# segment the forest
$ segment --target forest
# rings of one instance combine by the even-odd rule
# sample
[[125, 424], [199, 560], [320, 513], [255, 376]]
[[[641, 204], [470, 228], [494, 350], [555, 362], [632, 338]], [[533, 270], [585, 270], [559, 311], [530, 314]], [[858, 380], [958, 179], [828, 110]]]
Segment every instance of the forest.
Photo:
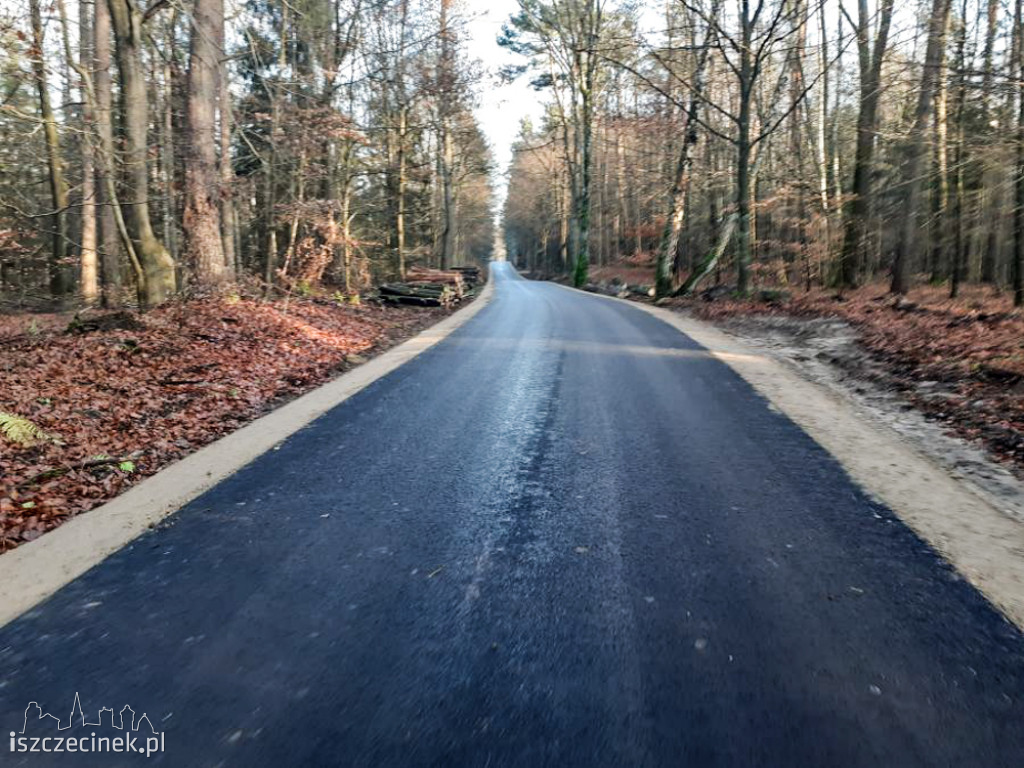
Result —
[[466, 54], [462, 31], [467, 11], [448, 0], [270, 0], [175, 2], [171, 0], [29, 0], [27, 9], [7, 4], [0, 13], [0, 33], [4, 46], [0, 90], [0, 309], [152, 308], [175, 296], [196, 296], [229, 284], [242, 284], [266, 296], [304, 295], [326, 284], [348, 297], [386, 279], [403, 279], [409, 267], [448, 267], [486, 259], [493, 245], [491, 153], [472, 111], [482, 71]]
[[[506, 79], [527, 78], [545, 106], [541, 120], [522, 120], [501, 215], [509, 251], [523, 268], [545, 275], [567, 274], [582, 286], [590, 266], [626, 260], [649, 267], [659, 295], [688, 294], [708, 276], [727, 276], [741, 296], [758, 287], [852, 288], [882, 278], [897, 295], [918, 284], [943, 285], [954, 298], [964, 283], [990, 285], [1024, 303], [1024, 117], [1021, 3], [996, 0], [929, 0], [903, 7], [890, 0], [674, 0], [628, 4], [599, 0], [522, 0], [495, 42], [519, 56], [502, 74]], [[0, 301], [9, 308], [158, 305], [171, 296], [240, 279], [267, 293], [331, 285], [348, 294], [405, 274], [412, 265], [445, 268], [486, 258], [493, 247], [497, 171], [473, 104], [487, 74], [466, 52], [464, 22], [483, 9], [453, 0], [343, 0], [170, 2], [30, 0], [27, 17], [9, 6], [0, 17], [6, 55], [0, 73]]]
[[1024, 40], [1021, 0], [923, 0], [901, 6], [890, 0], [680, 0], [636, 6], [597, 0], [550, 2], [523, 0], [499, 42], [522, 57], [506, 76], [525, 77], [546, 97], [543, 120], [523, 122], [512, 165], [504, 219], [510, 253], [524, 269], [547, 275], [570, 274], [578, 287], [587, 283], [588, 268], [626, 260], [648, 269], [659, 296], [690, 294], [707, 277], [732, 285], [741, 297], [763, 288], [848, 289], [884, 280], [888, 291], [901, 296], [916, 285], [940, 286], [954, 299], [966, 283], [984, 285], [1024, 302], [1021, 267], [1024, 244]]

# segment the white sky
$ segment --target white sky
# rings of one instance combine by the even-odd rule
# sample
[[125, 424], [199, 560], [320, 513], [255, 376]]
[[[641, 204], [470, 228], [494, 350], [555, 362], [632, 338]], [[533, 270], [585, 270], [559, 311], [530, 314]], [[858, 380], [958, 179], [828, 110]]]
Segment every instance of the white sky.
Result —
[[[543, 115], [543, 103], [549, 94], [535, 91], [528, 84], [529, 76], [525, 75], [511, 84], [502, 84], [497, 76], [499, 69], [505, 65], [525, 63], [522, 58], [499, 46], [496, 41], [502, 26], [519, 7], [517, 0], [463, 0], [462, 10], [467, 20], [465, 30], [467, 51], [470, 58], [481, 61], [485, 72], [484, 80], [480, 88], [480, 103], [476, 110], [477, 118], [493, 150], [496, 166], [498, 205], [504, 200], [506, 172], [512, 156], [511, 146], [518, 134], [521, 120], [529, 117], [536, 126]], [[655, 9], [650, 20], [660, 21], [659, 11]], [[641, 20], [650, 15], [646, 10], [641, 10]]]
[[501, 84], [497, 76], [498, 70], [507, 64], [523, 63], [521, 59], [498, 45], [496, 41], [503, 23], [518, 9], [518, 0], [464, 0], [464, 8], [468, 18], [466, 29], [467, 49], [470, 58], [480, 60], [484, 69], [484, 79], [480, 87], [480, 103], [476, 110], [478, 120], [491, 145], [495, 156], [499, 197], [504, 197], [504, 175], [511, 158], [511, 146], [517, 135], [522, 118], [529, 117], [536, 123], [542, 114], [543, 93], [534, 92], [524, 77], [511, 84]]

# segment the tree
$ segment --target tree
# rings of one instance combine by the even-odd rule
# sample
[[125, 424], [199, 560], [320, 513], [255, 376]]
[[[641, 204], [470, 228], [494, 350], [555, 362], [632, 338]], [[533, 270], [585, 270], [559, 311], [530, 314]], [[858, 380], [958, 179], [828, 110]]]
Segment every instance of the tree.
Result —
[[687, 107], [684, 130], [684, 138], [676, 165], [672, 188], [669, 195], [669, 203], [662, 245], [659, 252], [656, 270], [656, 294], [660, 297], [668, 295], [673, 288], [673, 261], [678, 250], [684, 220], [686, 197], [689, 185], [692, 162], [691, 153], [699, 138], [697, 121], [705, 86], [705, 72], [712, 47], [715, 43], [714, 35], [719, 15], [719, 1], [714, 0], [709, 12], [709, 20], [703, 44], [699, 47], [690, 90], [690, 99]]
[[49, 174], [49, 185], [52, 209], [50, 216], [52, 222], [50, 272], [50, 288], [53, 295], [59, 297], [67, 292], [66, 263], [68, 236], [67, 226], [68, 192], [64, 174], [57, 120], [51, 105], [49, 81], [47, 75], [45, 42], [40, 0], [30, 0], [29, 6], [32, 34], [32, 63], [40, 107], [40, 119], [43, 125], [46, 145]]
[[498, 43], [530, 59], [529, 64], [510, 74], [520, 74], [530, 67], [535, 71], [534, 85], [539, 88], [551, 88], [561, 126], [561, 138], [572, 200], [573, 283], [578, 287], [586, 283], [590, 261], [591, 191], [595, 107], [600, 68], [599, 44], [605, 24], [603, 0], [519, 0], [520, 10], [503, 29]]
[[873, 44], [871, 40], [871, 18], [866, 0], [858, 0], [858, 17], [856, 23], [851, 19], [841, 1], [840, 8], [853, 28], [857, 47], [860, 82], [856, 136], [856, 147], [851, 194], [844, 213], [845, 227], [840, 262], [839, 283], [845, 287], [855, 287], [861, 282], [865, 255], [868, 246], [867, 229], [872, 200], [875, 145], [878, 121], [878, 106], [881, 94], [881, 71], [888, 44], [894, 4], [894, 0], [880, 0]]
[[147, 125], [149, 117], [146, 79], [141, 60], [143, 24], [146, 18], [141, 8], [132, 0], [108, 0], [116, 48], [116, 57], [120, 80], [121, 113], [125, 145], [123, 157], [126, 193], [130, 234], [138, 260], [137, 274], [140, 300], [145, 306], [155, 306], [169, 299], [176, 290], [175, 262], [153, 231], [149, 210]]
[[92, 110], [95, 128], [97, 205], [98, 245], [100, 252], [100, 272], [102, 280], [102, 300], [104, 306], [111, 307], [119, 301], [118, 293], [121, 284], [120, 239], [115, 213], [115, 203], [108, 190], [113, 188], [112, 172], [114, 147], [112, 121], [113, 100], [112, 91], [111, 24], [109, 7], [106, 0], [94, 0], [93, 47], [93, 106]]
[[904, 202], [904, 222], [893, 264], [891, 293], [905, 294], [909, 286], [909, 264], [917, 226], [917, 218], [919, 214], [921, 185], [918, 178], [927, 148], [924, 138], [934, 107], [934, 100], [945, 56], [945, 44], [949, 18], [951, 0], [933, 0], [928, 26], [927, 46], [912, 128], [907, 141], [906, 159], [903, 174], [907, 191]]
[[1017, 80], [1018, 113], [1017, 118], [1014, 226], [1014, 251], [1011, 261], [1011, 281], [1014, 307], [1024, 306], [1024, 3], [1020, 0], [1015, 0], [1014, 15], [1016, 57], [1017, 72], [1013, 72]]
[[221, 229], [220, 185], [215, 134], [215, 117], [224, 31], [223, 0], [194, 0], [188, 76], [188, 119], [185, 168], [185, 204], [183, 218], [185, 241], [185, 258], [197, 283], [203, 285], [220, 282], [224, 278], [226, 264]]
[[442, 206], [443, 216], [440, 267], [447, 270], [455, 257], [456, 227], [453, 179], [454, 173], [454, 148], [451, 123], [456, 92], [456, 80], [453, 33], [449, 21], [451, 0], [441, 0], [439, 37], [441, 50], [438, 64], [437, 91], [439, 118], [439, 148], [438, 155], [442, 189]]
[[[83, 123], [79, 141], [82, 173], [81, 194], [80, 261], [81, 268], [80, 292], [85, 303], [90, 306], [96, 303], [100, 294], [100, 270], [97, 237], [97, 209], [94, 116], [90, 98], [87, 93], [88, 80], [79, 74], [79, 86]], [[79, 0], [79, 31], [78, 72], [92, 66], [92, 24], [90, 4]], [[70, 62], [75, 58], [68, 42], [68, 27], [64, 1], [59, 3], [66, 48], [65, 54]]]

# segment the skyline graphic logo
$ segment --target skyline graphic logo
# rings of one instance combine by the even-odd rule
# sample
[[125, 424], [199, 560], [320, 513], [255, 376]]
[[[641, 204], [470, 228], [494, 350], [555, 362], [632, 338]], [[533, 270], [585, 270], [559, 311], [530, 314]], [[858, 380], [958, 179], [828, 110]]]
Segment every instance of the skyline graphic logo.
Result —
[[[112, 707], [100, 707], [95, 722], [88, 722], [81, 703], [80, 694], [76, 692], [71, 711], [66, 720], [43, 710], [37, 701], [31, 701], [25, 709], [21, 732], [10, 731], [10, 752], [26, 752], [139, 753], [147, 757], [165, 751], [165, 733], [156, 731], [146, 712], [137, 717], [134, 709], [126, 703], [117, 713]], [[34, 735], [48, 730], [51, 735]], [[54, 728], [58, 735], [53, 735]]]

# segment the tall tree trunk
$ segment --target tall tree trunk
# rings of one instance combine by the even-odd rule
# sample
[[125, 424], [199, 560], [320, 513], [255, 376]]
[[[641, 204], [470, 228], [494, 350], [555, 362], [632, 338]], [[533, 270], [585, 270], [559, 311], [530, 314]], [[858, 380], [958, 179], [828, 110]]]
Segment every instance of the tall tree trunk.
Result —
[[569, 269], [570, 247], [570, 185], [567, 181], [568, 171], [557, 174], [557, 186], [558, 196], [557, 201], [559, 225], [559, 251], [560, 271], [564, 272]]
[[165, 44], [169, 53], [154, 62], [154, 70], [159, 62], [161, 77], [159, 84], [154, 76], [151, 88], [152, 102], [160, 104], [161, 112], [158, 130], [157, 175], [161, 192], [159, 204], [161, 218], [163, 243], [176, 262], [180, 251], [178, 240], [178, 228], [181, 222], [177, 211], [179, 194], [176, 185], [176, 155], [175, 151], [177, 131], [176, 126], [175, 99], [181, 68], [177, 50], [178, 8], [174, 8], [164, 26]]
[[1024, 37], [1021, 33], [1024, 22], [1024, 0], [1015, 0], [1014, 24], [1017, 29], [1017, 42], [1016, 71], [1012, 73], [1017, 77], [1017, 90], [1018, 106], [1016, 141], [1016, 163], [1014, 225], [1014, 250], [1010, 268], [1014, 307], [1024, 306], [1024, 49]]
[[[80, 260], [80, 290], [83, 301], [88, 305], [95, 304], [99, 297], [99, 275], [97, 245], [97, 222], [94, 129], [94, 115], [87, 92], [88, 84], [80, 75], [79, 89], [81, 94], [83, 128], [79, 140], [82, 169], [81, 201]], [[79, 0], [79, 29], [78, 72], [92, 67], [92, 40], [90, 4]], [[66, 40], [67, 34], [67, 19], [63, 0], [59, 4]], [[65, 55], [71, 60], [72, 54], [69, 44]]]
[[860, 91], [856, 135], [855, 161], [851, 194], [843, 215], [845, 227], [840, 262], [840, 285], [850, 288], [856, 287], [862, 278], [869, 242], [868, 221], [872, 207], [875, 136], [877, 129], [877, 111], [880, 94], [882, 63], [887, 50], [894, 0], [880, 0], [876, 34], [873, 47], [869, 39], [870, 17], [866, 0], [859, 0], [858, 28], [856, 32], [860, 77]]
[[615, 170], [616, 188], [616, 207], [612, 225], [614, 241], [613, 258], [617, 258], [622, 255], [625, 242], [625, 224], [628, 220], [628, 201], [625, 178], [625, 159], [624, 146], [622, 140], [622, 130], [621, 121], [617, 121], [614, 130], [615, 138], [614, 149], [616, 160]]
[[[226, 58], [222, 56], [219, 67], [219, 92], [218, 103], [219, 107], [220, 173], [220, 191], [222, 235], [225, 267], [228, 277], [235, 278], [239, 267], [238, 227], [233, 192], [234, 173], [231, 146], [233, 121], [232, 116], [232, 106]], [[223, 51], [223, 33], [218, 45]]]
[[825, 227], [826, 248], [830, 250], [831, 246], [830, 228], [831, 230], [828, 173], [828, 148], [827, 141], [829, 86], [829, 65], [825, 3], [819, 5], [819, 26], [820, 34], [819, 67], [821, 86], [820, 95], [817, 101], [818, 112], [815, 127], [815, 154], [818, 176], [818, 191]]
[[[385, 107], [389, 122], [386, 141], [388, 162], [387, 175], [388, 205], [392, 214], [392, 231], [389, 240], [392, 247], [393, 269], [399, 279], [404, 279], [406, 267], [406, 199], [409, 114], [408, 96], [406, 92], [406, 53], [409, 4], [408, 0], [399, 0], [399, 40], [397, 48], [392, 81], [385, 88]], [[392, 88], [394, 99], [389, 98]]]
[[[991, 104], [992, 100], [994, 75], [993, 57], [1001, 7], [999, 0], [986, 0], [986, 31], [982, 58], [983, 62], [982, 97], [982, 124], [986, 132], [991, 136], [995, 133], [990, 127]], [[987, 238], [982, 251], [981, 276], [982, 281], [990, 284], [996, 282], [1000, 234], [1002, 217], [995, 215], [987, 218]], [[1003, 197], [1001, 183], [1003, 176], [998, 159], [995, 163], [990, 159], [982, 164], [982, 185], [988, 187], [990, 200], [988, 202], [989, 210], [996, 211], [1000, 209]], [[1019, 32], [1015, 21], [1014, 32], [1010, 47], [1015, 47], [1014, 41]], [[1011, 55], [1011, 69], [1015, 57]]]
[[103, 306], [110, 308], [118, 303], [122, 279], [121, 266], [120, 240], [115, 216], [114, 201], [108, 194], [108, 176], [113, 164], [112, 93], [111, 60], [111, 33], [109, 8], [106, 0], [94, 0], [93, 59], [92, 65], [95, 108], [93, 109], [96, 131], [98, 156], [96, 180], [98, 209], [98, 237]]
[[46, 67], [45, 45], [40, 0], [29, 0], [33, 50], [32, 65], [40, 106], [40, 117], [43, 125], [48, 165], [48, 176], [52, 209], [51, 217], [51, 253], [49, 265], [50, 293], [57, 298], [62, 298], [70, 288], [65, 260], [67, 253], [68, 234], [67, 227], [68, 189], [65, 181], [56, 119], [51, 104]]
[[580, 28], [574, 32], [578, 37], [573, 46], [571, 72], [573, 95], [572, 99], [573, 147], [572, 157], [578, 167], [578, 173], [574, 175], [574, 203], [573, 234], [574, 247], [573, 282], [576, 287], [581, 287], [587, 282], [590, 262], [590, 247], [593, 135], [598, 63], [598, 46], [603, 14], [601, 0], [584, 0], [580, 8]]
[[220, 188], [215, 133], [215, 111], [218, 95], [217, 84], [221, 57], [220, 42], [223, 38], [224, 17], [223, 0], [194, 0], [188, 78], [188, 121], [185, 166], [185, 201], [183, 219], [185, 242], [184, 255], [193, 277], [199, 285], [210, 285], [224, 280], [225, 258], [221, 229]]
[[955, 133], [952, 207], [949, 218], [952, 235], [950, 266], [950, 298], [957, 298], [967, 262], [967, 254], [964, 233], [964, 214], [965, 178], [964, 170], [965, 156], [965, 114], [967, 89], [966, 72], [967, 0], [962, 0], [961, 11], [958, 21], [956, 53], [956, 99], [954, 111], [954, 129]]
[[596, 205], [597, 214], [596, 218], [597, 240], [598, 251], [597, 256], [598, 264], [603, 265], [608, 262], [606, 229], [607, 225], [607, 208], [609, 171], [606, 148], [608, 144], [607, 137], [607, 123], [602, 120], [598, 122], [598, 145], [601, 149], [600, 160], [598, 164], [600, 182], [597, 184]]
[[[265, 229], [265, 255], [264, 272], [265, 290], [269, 294], [275, 282], [277, 270], [278, 250], [277, 227], [277, 168], [279, 157], [278, 147], [280, 130], [282, 85], [279, 80], [266, 89], [271, 102], [270, 137], [270, 149], [264, 156], [263, 165], [265, 189], [264, 194], [267, 209], [264, 215]], [[284, 78], [287, 66], [289, 4], [282, 1], [281, 8], [280, 38], [278, 57], [278, 78]]]
[[342, 263], [343, 285], [346, 294], [352, 293], [351, 274], [352, 243], [351, 230], [352, 215], [350, 211], [351, 203], [351, 174], [346, 170], [346, 174], [342, 182], [342, 202], [341, 206], [342, 226]]
[[890, 292], [903, 295], [909, 289], [910, 264], [912, 249], [915, 243], [920, 206], [921, 188], [919, 177], [927, 148], [925, 137], [933, 109], [935, 96], [945, 54], [945, 44], [951, 0], [934, 0], [928, 24], [928, 38], [914, 121], [908, 140], [903, 178], [907, 187], [903, 208], [904, 220], [893, 264]]
[[687, 111], [684, 137], [677, 161], [672, 187], [669, 198], [669, 209], [656, 267], [656, 296], [661, 297], [667, 296], [673, 288], [673, 265], [679, 245], [686, 207], [685, 203], [693, 161], [691, 151], [698, 141], [697, 122], [705, 84], [705, 70], [712, 44], [714, 24], [717, 20], [719, 3], [714, 0], [710, 14], [713, 23], [708, 26], [708, 32], [698, 52]]
[[440, 0], [440, 31], [441, 53], [438, 80], [440, 139], [439, 143], [442, 196], [442, 216], [441, 269], [447, 269], [452, 265], [455, 255], [456, 226], [453, 187], [454, 159], [454, 151], [451, 122], [452, 118], [452, 101], [455, 97], [455, 67], [452, 35], [448, 16], [452, 0]]
[[932, 212], [930, 254], [931, 282], [938, 283], [944, 279], [947, 269], [947, 256], [950, 241], [948, 216], [951, 205], [950, 196], [948, 153], [949, 136], [948, 121], [949, 99], [947, 77], [947, 67], [944, 60], [940, 65], [940, 69], [936, 86], [933, 127], [934, 141], [934, 182], [932, 190]]
[[794, 17], [793, 22], [796, 27], [793, 46], [789, 53], [791, 114], [789, 118], [790, 122], [790, 148], [794, 174], [791, 180], [797, 184], [796, 197], [797, 208], [796, 217], [796, 234], [799, 259], [804, 264], [806, 290], [811, 290], [812, 275], [807, 244], [807, 187], [805, 180], [804, 144], [802, 126], [808, 122], [809, 113], [805, 110], [803, 101], [805, 93], [803, 62], [807, 39], [807, 7], [803, 0], [793, 0]]
[[742, 38], [739, 69], [739, 113], [737, 119], [737, 143], [736, 209], [738, 227], [736, 249], [737, 291], [742, 297], [749, 292], [749, 268], [751, 263], [752, 187], [750, 176], [752, 103], [754, 82], [752, 43], [753, 25], [750, 15], [749, 0], [741, 0], [741, 12]]
[[[841, 97], [842, 89], [839, 85], [844, 80], [844, 69], [841, 55], [835, 63], [836, 71], [834, 94], [833, 99], [833, 112], [830, 124], [830, 169], [832, 176], [831, 186], [833, 190], [833, 199], [837, 201], [835, 210], [837, 222], [842, 227], [844, 220], [844, 214], [842, 205], [843, 191], [843, 180], [840, 141], [840, 119], [842, 104]], [[837, 22], [837, 50], [841, 51], [845, 49], [843, 20], [839, 18]], [[823, 28], [823, 38], [825, 33]]]
[[126, 205], [129, 211], [130, 231], [136, 253], [146, 278], [140, 298], [141, 303], [147, 306], [155, 306], [167, 300], [176, 291], [176, 277], [174, 260], [154, 234], [149, 213], [147, 154], [148, 103], [145, 74], [142, 67], [141, 55], [142, 37], [142, 12], [132, 0], [108, 0], [116, 46], [116, 56], [120, 76], [122, 121], [125, 146], [124, 150]]
[[404, 104], [399, 111], [399, 121], [397, 137], [397, 151], [395, 218], [395, 268], [399, 278], [404, 280], [406, 268], [406, 196], [407, 174], [407, 151], [406, 147], [408, 127], [408, 109]]
[[[576, 132], [582, 133], [580, 160], [580, 179], [575, 221], [577, 235], [575, 261], [573, 272], [573, 282], [576, 287], [583, 287], [588, 279], [590, 256], [591, 201], [593, 121], [594, 80], [596, 33], [592, 31], [590, 47], [582, 73], [580, 88], [580, 123], [575, 126]], [[588, 13], [596, 13], [596, 0], [587, 0]]]

